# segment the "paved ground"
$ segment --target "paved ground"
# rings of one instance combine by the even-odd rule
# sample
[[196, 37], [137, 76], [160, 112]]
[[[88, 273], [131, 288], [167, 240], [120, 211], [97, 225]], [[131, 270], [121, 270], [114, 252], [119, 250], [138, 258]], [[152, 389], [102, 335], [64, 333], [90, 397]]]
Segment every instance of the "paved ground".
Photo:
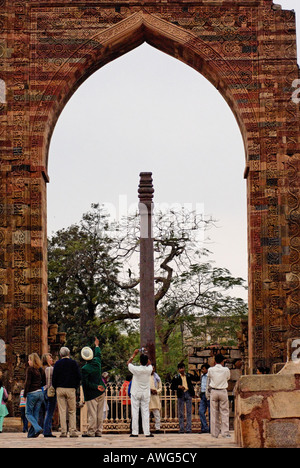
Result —
[[[140, 451], [136, 449], [169, 449], [164, 452], [175, 452], [177, 450], [196, 453], [199, 448], [238, 448], [235, 442], [234, 435], [231, 431], [231, 439], [225, 439], [220, 436], [217, 440], [209, 434], [177, 434], [171, 433], [161, 434], [157, 434], [152, 438], [147, 438], [141, 434], [138, 438], [132, 438], [127, 434], [117, 435], [119, 434], [105, 434], [100, 438], [84, 438], [80, 436], [77, 438], [60, 438], [58, 433], [53, 433], [58, 436], [55, 438], [44, 438], [42, 434], [38, 438], [32, 439], [28, 439], [26, 434], [18, 432], [5, 432], [4, 428], [4, 432], [0, 434], [0, 448], [98, 448], [103, 449], [103, 456], [108, 453], [116, 453], [120, 454], [124, 448], [124, 453], [136, 453]], [[147, 452], [151, 453], [151, 450]]]

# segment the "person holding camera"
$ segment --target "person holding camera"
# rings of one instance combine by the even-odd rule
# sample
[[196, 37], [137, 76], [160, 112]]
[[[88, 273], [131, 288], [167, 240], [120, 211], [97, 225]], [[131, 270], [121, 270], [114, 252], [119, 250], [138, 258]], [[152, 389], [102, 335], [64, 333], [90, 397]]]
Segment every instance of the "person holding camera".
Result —
[[[139, 429], [139, 411], [141, 410], [143, 432], [146, 437], [154, 437], [150, 432], [149, 406], [150, 400], [150, 379], [153, 368], [147, 354], [144, 354], [145, 350], [142, 348], [141, 350], [137, 349], [134, 352], [132, 356], [127, 362], [128, 370], [133, 374], [131, 392], [132, 423], [132, 433], [129, 437], [138, 437]], [[139, 352], [141, 353], [140, 358], [140, 365], [138, 366], [132, 364], [132, 362]]]

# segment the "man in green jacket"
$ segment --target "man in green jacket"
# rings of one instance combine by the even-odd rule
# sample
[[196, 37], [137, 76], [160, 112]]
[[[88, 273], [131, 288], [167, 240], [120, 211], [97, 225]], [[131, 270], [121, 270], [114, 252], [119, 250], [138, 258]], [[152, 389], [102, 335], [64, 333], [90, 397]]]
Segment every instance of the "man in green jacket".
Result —
[[103, 413], [105, 398], [105, 386], [102, 379], [101, 362], [101, 354], [99, 346], [99, 341], [95, 336], [95, 356], [91, 348], [87, 347], [84, 347], [81, 352], [82, 359], [88, 362], [82, 367], [82, 384], [85, 402], [87, 406], [88, 428], [87, 432], [82, 435], [84, 437], [101, 437], [103, 425]]

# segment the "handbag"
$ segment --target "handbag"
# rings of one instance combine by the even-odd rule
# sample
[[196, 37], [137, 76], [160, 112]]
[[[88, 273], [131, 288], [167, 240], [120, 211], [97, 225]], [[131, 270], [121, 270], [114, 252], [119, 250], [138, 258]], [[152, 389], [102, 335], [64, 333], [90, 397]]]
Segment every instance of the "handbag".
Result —
[[47, 390], [47, 396], [50, 397], [54, 397], [56, 392], [55, 393], [55, 388], [52, 386], [50, 386]]

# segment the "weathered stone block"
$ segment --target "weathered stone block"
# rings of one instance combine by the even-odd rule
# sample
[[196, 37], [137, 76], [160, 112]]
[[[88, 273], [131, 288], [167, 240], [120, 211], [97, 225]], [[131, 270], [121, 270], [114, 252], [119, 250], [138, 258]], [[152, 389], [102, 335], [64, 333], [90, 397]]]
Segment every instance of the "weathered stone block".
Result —
[[300, 418], [300, 390], [296, 390], [292, 392], [278, 392], [267, 398], [269, 407], [270, 413], [272, 419], [283, 418]]
[[261, 438], [259, 425], [257, 420], [253, 419], [245, 419], [245, 420], [241, 422], [241, 428], [240, 426], [241, 434], [241, 446], [244, 448], [261, 448]]
[[203, 349], [205, 350], [199, 351], [197, 352], [197, 356], [202, 357], [210, 357], [211, 355], [212, 354], [210, 349]]
[[240, 350], [237, 350], [233, 349], [230, 351], [230, 355], [231, 359], [241, 359], [241, 354]]
[[239, 382], [240, 392], [259, 392], [284, 390], [287, 391], [296, 389], [295, 376], [292, 374], [284, 374], [280, 375], [276, 374], [277, 375], [260, 375], [242, 376]]
[[286, 419], [284, 420], [280, 420], [266, 421], [265, 426], [265, 448], [300, 448], [300, 420], [292, 420]]
[[254, 409], [260, 408], [262, 407], [262, 403], [264, 399], [264, 396], [260, 395], [254, 395], [248, 398], [238, 398], [237, 400], [237, 404], [238, 408], [237, 409], [239, 414], [246, 415], [250, 414]]
[[192, 356], [194, 357], [189, 357], [189, 364], [199, 364], [200, 360], [199, 358]]
[[260, 447], [300, 447], [300, 400], [299, 377], [299, 373], [286, 373], [292, 370], [298, 372], [297, 362], [291, 365], [287, 365], [283, 374], [273, 375], [242, 376], [236, 387], [236, 401], [235, 412], [236, 420], [235, 424], [237, 441], [243, 447], [255, 448]]

